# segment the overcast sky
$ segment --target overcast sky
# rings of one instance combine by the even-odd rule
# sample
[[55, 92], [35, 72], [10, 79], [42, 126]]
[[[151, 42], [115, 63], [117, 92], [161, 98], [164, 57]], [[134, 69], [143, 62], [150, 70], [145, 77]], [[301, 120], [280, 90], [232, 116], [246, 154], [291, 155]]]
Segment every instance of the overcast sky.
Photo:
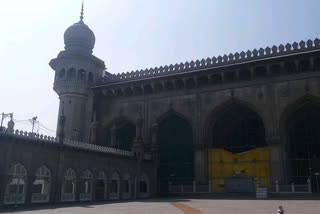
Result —
[[[319, 18], [320, 0], [314, 0], [142, 0], [85, 0], [84, 22], [95, 32], [96, 42], [93, 54], [104, 60], [109, 72], [116, 73], [182, 62], [226, 54], [233, 52], [275, 45], [290, 43], [297, 41], [317, 38], [320, 34]], [[81, 0], [0, 0], [1, 9], [0, 16], [0, 72], [1, 76], [0, 89], [0, 112], [14, 112], [14, 119], [22, 121], [37, 116], [39, 121], [46, 127], [52, 130], [56, 129], [58, 105], [58, 97], [52, 89], [54, 77], [54, 72], [47, 64], [64, 48], [63, 33], [68, 27], [79, 20]], [[31, 124], [27, 122], [18, 122], [16, 128], [30, 130]], [[43, 128], [38, 131], [47, 134]]]

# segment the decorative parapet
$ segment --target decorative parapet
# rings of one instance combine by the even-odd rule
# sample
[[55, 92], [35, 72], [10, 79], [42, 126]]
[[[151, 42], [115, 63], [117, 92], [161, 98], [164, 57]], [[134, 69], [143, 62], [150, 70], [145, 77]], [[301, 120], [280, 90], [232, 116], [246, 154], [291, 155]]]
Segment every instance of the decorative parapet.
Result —
[[30, 132], [20, 130], [16, 129], [16, 130], [12, 132], [4, 131], [0, 131], [0, 135], [2, 135], [13, 136], [21, 139], [32, 140], [39, 140], [44, 142], [57, 143], [57, 139], [54, 137], [49, 136], [41, 134], [38, 134]]
[[[81, 142], [65, 139], [63, 143], [65, 145], [70, 147], [79, 148], [81, 149], [93, 151], [119, 155], [133, 157], [134, 155], [132, 151], [127, 151], [109, 147], [106, 147], [98, 145]], [[45, 135], [33, 133], [25, 131], [19, 130], [18, 129], [13, 132], [8, 132], [4, 130], [6, 129], [0, 129], [0, 136], [11, 136], [19, 139], [32, 140], [40, 141], [46, 143], [52, 143], [57, 144], [59, 143], [57, 139], [57, 138]]]
[[258, 60], [282, 56], [290, 55], [298, 53], [308, 52], [316, 50], [320, 50], [320, 41], [317, 37], [314, 41], [310, 40], [306, 41], [308, 42], [302, 41], [300, 43], [294, 42], [293, 44], [289, 44], [269, 47], [257, 49], [251, 51], [249, 50], [246, 52], [243, 51], [239, 53], [237, 52], [232, 54], [204, 59], [172, 65], [163, 66], [142, 70], [133, 71], [119, 74], [114, 74], [103, 77], [100, 84], [104, 84], [129, 81], [139, 79], [144, 79], [152, 77], [188, 72], [205, 69], [215, 68], [216, 67]]
[[108, 153], [125, 156], [133, 157], [134, 155], [132, 151], [121, 150], [119, 149], [108, 147], [106, 147], [94, 144], [91, 144], [80, 142], [67, 139], [64, 140], [64, 145], [66, 145], [72, 147], [88, 150], [93, 151], [99, 152]]

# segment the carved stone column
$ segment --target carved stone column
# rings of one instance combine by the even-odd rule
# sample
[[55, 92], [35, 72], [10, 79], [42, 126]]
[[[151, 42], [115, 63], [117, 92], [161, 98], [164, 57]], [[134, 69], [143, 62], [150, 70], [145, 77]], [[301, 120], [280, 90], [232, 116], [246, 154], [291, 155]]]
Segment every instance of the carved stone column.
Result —
[[280, 184], [285, 182], [285, 167], [284, 148], [284, 144], [280, 142], [280, 137], [277, 131], [272, 133], [268, 133], [266, 137], [267, 145], [268, 143], [269, 153], [270, 174], [270, 182], [275, 184], [276, 180], [278, 180]]

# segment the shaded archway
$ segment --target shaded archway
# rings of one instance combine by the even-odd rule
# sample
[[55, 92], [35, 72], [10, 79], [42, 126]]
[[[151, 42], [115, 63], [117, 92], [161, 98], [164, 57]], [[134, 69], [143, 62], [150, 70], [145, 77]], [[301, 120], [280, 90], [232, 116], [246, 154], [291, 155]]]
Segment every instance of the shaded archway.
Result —
[[190, 184], [193, 179], [193, 135], [192, 128], [188, 121], [181, 117], [175, 114], [171, 114], [165, 119], [159, 122], [157, 137], [157, 142], [159, 146], [159, 163], [158, 172], [159, 192], [168, 192], [168, 182], [172, 182], [174, 184]]
[[131, 150], [132, 144], [133, 146], [133, 141], [135, 137], [136, 133], [136, 128], [133, 124], [129, 122], [125, 122], [117, 127], [116, 132], [116, 147], [120, 149], [127, 150]]
[[265, 137], [264, 125], [261, 117], [254, 110], [242, 103], [234, 101], [222, 106], [219, 110], [215, 112], [210, 119], [208, 130], [208, 145], [210, 148], [208, 151], [208, 176], [212, 183], [212, 191], [217, 192], [254, 192], [255, 179], [259, 179], [261, 185], [267, 185], [270, 183], [269, 160], [269, 155]]
[[306, 184], [308, 178], [312, 177], [313, 191], [316, 191], [316, 184], [315, 173], [320, 173], [320, 102], [315, 102], [306, 98], [295, 107], [287, 116], [285, 124], [286, 146], [285, 146], [287, 157], [288, 183]]
[[10, 169], [8, 173], [8, 182], [7, 182], [5, 194], [4, 199], [4, 204], [21, 204], [25, 203], [26, 190], [27, 178], [27, 171], [23, 165], [19, 163], [18, 163], [13, 166]]
[[50, 190], [51, 174], [49, 170], [46, 166], [41, 166], [36, 172], [35, 177], [36, 177], [32, 185], [32, 197], [31, 199], [32, 203], [44, 203], [49, 202]]
[[105, 172], [104, 171], [100, 171], [97, 177], [96, 181], [96, 185], [95, 190], [96, 188], [95, 195], [96, 193], [95, 199], [98, 201], [104, 200], [106, 199], [107, 187], [107, 177]]
[[211, 119], [211, 123], [209, 127], [209, 131], [210, 147], [215, 148], [221, 148], [233, 153], [237, 153], [247, 151], [255, 148], [260, 147], [266, 146], [265, 136], [265, 132], [263, 122], [260, 116], [255, 112], [249, 108], [244, 105], [237, 103], [232, 103], [217, 114]]

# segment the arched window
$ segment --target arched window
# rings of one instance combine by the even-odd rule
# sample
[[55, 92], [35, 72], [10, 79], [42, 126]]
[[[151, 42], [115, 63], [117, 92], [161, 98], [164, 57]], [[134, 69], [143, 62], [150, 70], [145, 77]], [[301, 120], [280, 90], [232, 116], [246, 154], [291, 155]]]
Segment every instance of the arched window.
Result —
[[25, 198], [27, 179], [27, 172], [25, 168], [22, 164], [18, 163], [11, 167], [8, 173], [8, 178], [9, 176], [8, 182], [6, 187], [6, 191], [4, 199], [4, 203], [7, 204], [13, 204], [15, 203], [22, 204], [25, 202]]
[[320, 105], [318, 102], [314, 102], [307, 100], [303, 103], [299, 103], [296, 109], [289, 114], [286, 119], [286, 126], [285, 128], [287, 141], [286, 148], [286, 152], [288, 159], [287, 166], [289, 177], [289, 183], [302, 184], [307, 184], [308, 178], [311, 178], [311, 183], [314, 191], [318, 191], [316, 186], [318, 181], [315, 174], [320, 172], [320, 125], [319, 127], [320, 119]]
[[127, 150], [131, 150], [132, 144], [133, 146], [133, 141], [136, 135], [136, 126], [131, 123], [127, 121], [123, 121], [125, 122], [118, 123], [116, 129], [115, 133], [116, 139], [116, 145], [112, 145], [120, 149]]
[[64, 178], [62, 186], [62, 201], [73, 201], [75, 200], [76, 182], [76, 174], [74, 170], [70, 168], [65, 172], [64, 177]]
[[86, 71], [82, 69], [81, 68], [78, 72], [78, 78], [77, 76], [78, 80], [82, 81], [86, 81]]
[[56, 76], [56, 80], [61, 80], [65, 79], [65, 69], [64, 68], [62, 69], [61, 70], [57, 72]]
[[37, 171], [35, 175], [37, 177], [36, 178], [33, 183], [32, 188], [32, 202], [35, 203], [41, 203], [48, 202], [49, 200], [50, 187], [51, 177], [49, 169], [45, 166], [41, 166]]
[[67, 80], [75, 80], [76, 78], [76, 70], [74, 68], [70, 68], [67, 72]]
[[98, 176], [96, 180], [96, 200], [104, 200], [106, 199], [107, 185], [107, 177], [104, 171], [100, 171], [98, 174]]
[[119, 199], [120, 197], [120, 178], [118, 173], [116, 172], [115, 171], [112, 175], [110, 183], [110, 199], [115, 200], [115, 199]]
[[193, 147], [193, 132], [191, 124], [187, 120], [180, 116], [176, 114], [172, 113], [161, 120], [159, 122], [157, 133], [157, 143], [159, 146], [159, 154], [158, 177], [159, 185], [158, 187], [160, 192], [164, 193], [168, 191], [168, 182], [172, 182], [172, 183], [177, 185], [184, 184], [188, 185], [192, 184], [194, 168], [193, 165], [193, 157], [194, 152]]
[[93, 76], [92, 72], [89, 72], [88, 76], [88, 80], [89, 82], [93, 82]]
[[149, 195], [150, 190], [149, 189], [150, 187], [149, 180], [146, 174], [144, 173], [142, 173], [142, 176], [140, 178], [139, 189], [139, 193], [141, 194], [139, 194], [141, 198], [148, 197]]
[[80, 191], [80, 195], [79, 197], [81, 201], [90, 201], [92, 198], [92, 186], [93, 176], [91, 172], [87, 169], [82, 174], [81, 178]]
[[127, 172], [123, 177], [123, 179], [121, 184], [122, 188], [123, 186], [122, 191], [123, 189], [122, 194], [122, 198], [127, 199], [129, 199], [131, 195], [131, 178], [129, 174]]

